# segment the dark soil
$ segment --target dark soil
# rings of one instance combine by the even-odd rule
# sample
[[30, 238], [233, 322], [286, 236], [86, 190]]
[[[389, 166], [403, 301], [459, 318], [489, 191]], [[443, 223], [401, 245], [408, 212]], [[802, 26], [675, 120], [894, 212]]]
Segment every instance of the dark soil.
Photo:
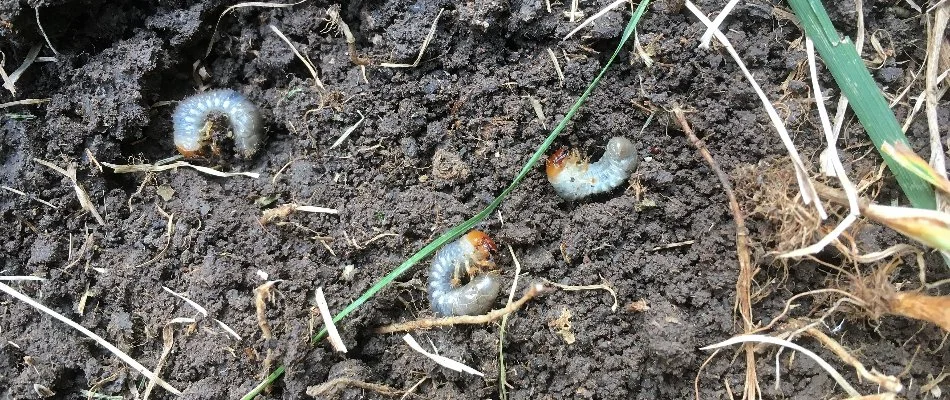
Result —
[[[287, 371], [264, 398], [301, 398], [308, 387], [342, 376], [404, 390], [428, 376], [415, 390], [417, 398], [498, 398], [498, 324], [449, 328], [413, 333], [421, 344], [486, 373], [484, 379], [448, 371], [409, 349], [399, 335], [374, 335], [373, 327], [432, 315], [425, 294], [425, 261], [338, 324], [349, 353], [334, 353], [326, 342], [311, 345], [315, 288], [322, 287], [334, 312], [340, 310], [426, 243], [481, 210], [506, 186], [603, 65], [617, 43], [630, 11], [612, 11], [574, 38], [560, 41], [576, 25], [563, 16], [571, 3], [530, 0], [473, 2], [373, 0], [344, 3], [340, 12], [357, 39], [356, 48], [375, 63], [363, 72], [351, 63], [343, 36], [325, 30], [326, 3], [316, 0], [285, 9], [240, 8], [223, 17], [211, 54], [203, 59], [216, 21], [229, 1], [4, 0], [0, 5], [0, 47], [10, 74], [34, 46], [44, 44], [33, 7], [58, 55], [45, 46], [39, 56], [56, 56], [57, 62], [36, 62], [19, 79], [15, 96], [3, 89], [0, 102], [49, 97], [49, 103], [0, 109], [0, 183], [57, 205], [58, 209], [0, 189], [0, 275], [42, 275], [43, 282], [16, 282], [12, 286], [97, 333], [152, 369], [161, 355], [163, 327], [175, 317], [195, 317], [195, 310], [161, 288], [183, 292], [210, 312], [191, 330], [177, 327], [174, 346], [161, 375], [189, 398], [239, 398], [261, 381], [267, 350]], [[510, 397], [517, 399], [558, 398], [684, 399], [693, 397], [693, 381], [709, 352], [697, 349], [737, 334], [735, 227], [719, 182], [661, 111], [681, 105], [726, 172], [785, 154], [758, 100], [724, 49], [697, 50], [701, 26], [672, 0], [652, 3], [639, 28], [639, 41], [656, 63], [650, 68], [628, 48], [555, 144], [577, 147], [598, 158], [609, 136], [626, 135], [639, 143], [642, 161], [630, 187], [570, 205], [557, 198], [539, 166], [490, 218], [479, 225], [504, 249], [497, 257], [511, 283], [510, 245], [522, 263], [522, 282], [543, 278], [571, 286], [607, 282], [617, 290], [621, 308], [612, 313], [606, 291], [557, 292], [535, 300], [509, 320], [504, 348]], [[46, 386], [60, 398], [81, 398], [81, 389], [130, 398], [144, 389], [144, 379], [91, 340], [19, 301], [0, 294], [0, 399], [37, 398], [34, 385]], [[113, 163], [154, 162], [175, 154], [170, 132], [173, 102], [197, 92], [194, 62], [203, 60], [206, 87], [237, 89], [261, 106], [268, 135], [267, 144], [255, 159], [226, 168], [261, 172], [261, 178], [215, 178], [187, 169], [145, 175], [101, 172], [90, 158]], [[816, 166], [821, 144], [797, 25], [772, 14], [783, 2], [760, 1], [738, 6], [727, 23], [729, 37], [788, 122], [805, 159]], [[871, 368], [902, 377], [909, 398], [924, 398], [918, 388], [950, 363], [940, 328], [892, 316], [876, 321], [836, 313], [825, 329]], [[887, 31], [882, 45], [893, 52], [875, 73], [886, 93], [899, 93], [923, 63], [926, 38], [922, 21], [899, 2], [866, 1], [867, 32]], [[764, 256], [776, 243], [764, 219], [749, 220], [757, 253], [755, 320], [767, 324], [793, 294], [834, 285], [834, 271], [808, 261], [785, 268]], [[813, 361], [783, 353], [781, 386], [774, 388], [774, 348], [763, 348], [758, 357], [760, 379], [767, 398], [841, 398], [845, 395]], [[727, 349], [700, 373], [700, 398], [724, 398], [743, 389], [744, 362]], [[842, 146], [855, 173], [873, 170], [879, 162], [853, 117]], [[281, 281], [266, 313], [274, 338], [264, 342], [255, 314], [253, 289], [262, 284], [258, 269]], [[76, 165], [77, 176], [106, 222], [103, 226], [82, 209], [68, 180], [32, 159]], [[293, 202], [339, 209], [339, 215], [295, 213], [283, 224], [260, 224], [262, 208]], [[267, 25], [277, 26], [313, 61], [329, 93], [318, 90], [307, 70]], [[380, 62], [411, 62], [439, 9], [445, 8], [423, 61], [414, 69], [380, 69]], [[810, 338], [799, 342], [821, 354], [865, 394], [877, 391]], [[852, 37], [856, 30], [853, 2], [827, 2], [839, 29]], [[902, 240], [890, 231], [868, 226], [862, 234], [864, 251], [874, 251]], [[569, 310], [575, 342], [568, 345], [550, 323]], [[917, 150], [927, 146], [926, 126], [920, 117], [908, 133]], [[794, 316], [819, 315], [828, 305], [805, 298]], [[328, 147], [361, 117], [367, 118], [339, 148]], [[343, 399], [381, 396], [362, 388], [344, 388]], [[587, 17], [606, 5], [607, 1], [580, 2]], [[889, 177], [880, 201], [900, 197]], [[547, 49], [558, 57], [566, 80], [559, 81]], [[212, 317], [234, 328], [243, 340], [224, 334]], [[917, 274], [909, 266], [898, 279], [913, 286]], [[706, 13], [719, 9], [725, 1], [699, 1]], [[166, 213], [173, 216], [174, 230], [166, 250]], [[930, 257], [931, 278], [940, 278], [944, 267]], [[662, 115], [641, 133], [651, 107]], [[529, 99], [541, 102], [546, 118], [539, 121]], [[650, 309], [639, 313], [625, 306], [642, 299]], [[895, 110], [901, 120], [910, 109], [907, 98]], [[346, 265], [356, 267], [351, 281], [340, 276]], [[656, 251], [657, 246], [686, 241], [693, 243]], [[158, 388], [152, 398], [172, 397]]]

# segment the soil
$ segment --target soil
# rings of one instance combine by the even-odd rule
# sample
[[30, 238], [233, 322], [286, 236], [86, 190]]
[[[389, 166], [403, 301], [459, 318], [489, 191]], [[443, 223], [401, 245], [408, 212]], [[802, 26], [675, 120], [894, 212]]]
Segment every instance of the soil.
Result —
[[[426, 260], [337, 325], [349, 350], [345, 355], [309, 339], [322, 325], [314, 314], [314, 291], [322, 286], [332, 311], [339, 311], [429, 241], [483, 209], [507, 185], [604, 64], [618, 41], [630, 11], [611, 11], [569, 41], [560, 39], [577, 25], [565, 15], [571, 3], [528, 0], [474, 2], [373, 0], [344, 3], [339, 12], [354, 34], [358, 51], [373, 62], [364, 71], [351, 62], [344, 38], [326, 26], [327, 3], [314, 0], [286, 8], [238, 8], [221, 17], [217, 37], [205, 58], [216, 24], [229, 1], [7, 0], [0, 2], [0, 47], [10, 74], [36, 45], [56, 62], [36, 62], [17, 80], [15, 96], [3, 89], [0, 100], [49, 99], [48, 103], [0, 109], [0, 183], [27, 195], [0, 190], [0, 275], [41, 275], [46, 281], [7, 283], [112, 342], [151, 369], [163, 350], [162, 331], [176, 317], [198, 318], [194, 326], [174, 324], [175, 342], [160, 375], [190, 399], [240, 398], [263, 379], [267, 351], [287, 371], [262, 398], [303, 398], [308, 387], [344, 377], [404, 390], [414, 386], [415, 398], [499, 398], [498, 323], [414, 332], [421, 345], [484, 372], [483, 379], [447, 370], [408, 348], [399, 335], [374, 335], [373, 327], [432, 315], [425, 293]], [[727, 173], [785, 154], [758, 100], [724, 49], [697, 50], [702, 28], [675, 0], [657, 0], [649, 8], [638, 29], [640, 43], [654, 63], [648, 67], [630, 44], [554, 146], [572, 146], [598, 158], [610, 136], [624, 135], [639, 143], [642, 162], [628, 187], [572, 204], [557, 198], [539, 165], [480, 228], [498, 242], [507, 286], [512, 282], [511, 246], [522, 267], [521, 287], [537, 278], [574, 286], [606, 282], [618, 292], [617, 312], [607, 291], [559, 291], [534, 300], [508, 320], [504, 345], [508, 395], [514, 399], [561, 398], [692, 399], [698, 373], [700, 398], [726, 398], [743, 390], [744, 361], [726, 349], [699, 371], [710, 352], [698, 349], [742, 331], [735, 308], [737, 270], [734, 224], [718, 180], [662, 111], [678, 106], [691, 110], [688, 118]], [[132, 398], [144, 390], [145, 380], [97, 344], [28, 305], [0, 295], [0, 399], [36, 398], [45, 386], [59, 398], [82, 398], [81, 390]], [[187, 168], [156, 173], [116, 174], [95, 164], [155, 162], [176, 154], [170, 133], [173, 104], [200, 87], [238, 89], [261, 107], [267, 132], [266, 147], [252, 160], [224, 166], [228, 170], [261, 172], [261, 178], [215, 178]], [[822, 139], [811, 97], [800, 29], [772, 11], [784, 2], [762, 1], [739, 5], [727, 21], [728, 36], [786, 120], [807, 163], [816, 167]], [[919, 389], [950, 362], [939, 327], [891, 316], [875, 320], [838, 312], [822, 328], [871, 368], [903, 378], [907, 398], [925, 398]], [[751, 216], [748, 222], [756, 251], [755, 321], [766, 325], [793, 294], [840, 284], [835, 271], [810, 260], [783, 266], [767, 254], [779, 240], [765, 217]], [[867, 28], [890, 54], [872, 70], [885, 92], [895, 94], [909, 84], [923, 61], [926, 41], [922, 19], [902, 2], [865, 1]], [[774, 385], [775, 348], [762, 347], [757, 367], [765, 398], [846, 398], [828, 375], [806, 357], [781, 354], [781, 384]], [[850, 118], [843, 138], [847, 167], [859, 176], [881, 163], [856, 120]], [[258, 270], [279, 281], [265, 312], [274, 337], [264, 341], [256, 316], [253, 290], [264, 282]], [[280, 223], [260, 224], [262, 210], [291, 202], [339, 209], [339, 215], [296, 212]], [[33, 160], [72, 166], [105, 224], [83, 210], [68, 179]], [[865, 394], [878, 391], [813, 339], [798, 342], [819, 353]], [[874, 251], [904, 240], [883, 228], [861, 224], [862, 251]], [[853, 1], [826, 2], [838, 29], [853, 38], [856, 27]], [[439, 10], [443, 9], [434, 36], [417, 68], [380, 68], [382, 62], [411, 63]], [[278, 27], [315, 65], [326, 92], [268, 25]], [[916, 150], [927, 148], [926, 123], [919, 117], [908, 133]], [[829, 304], [805, 297], [794, 317], [818, 316]], [[348, 399], [384, 396], [367, 389], [347, 385], [333, 395]], [[888, 175], [878, 201], [889, 203], [900, 196]], [[161, 287], [182, 293], [208, 310], [205, 317]], [[948, 275], [937, 258], [928, 256], [930, 278]], [[910, 264], [894, 279], [914, 285], [917, 273]], [[581, 1], [585, 19], [609, 2]], [[365, 119], [339, 147], [330, 146], [363, 115]], [[567, 309], [573, 344], [559, 334]], [[894, 109], [901, 121], [910, 110], [909, 95]], [[698, 1], [706, 13], [722, 8], [720, 1]], [[563, 70], [563, 83], [551, 63], [550, 48]], [[822, 84], [834, 95], [838, 90], [825, 72]], [[240, 341], [225, 333], [215, 319], [234, 329]], [[531, 99], [541, 102], [544, 118], [535, 114]], [[660, 113], [644, 130], [649, 108]], [[151, 398], [174, 397], [157, 387]], [[46, 46], [34, 9], [53, 48]], [[650, 309], [627, 307], [642, 299]]]

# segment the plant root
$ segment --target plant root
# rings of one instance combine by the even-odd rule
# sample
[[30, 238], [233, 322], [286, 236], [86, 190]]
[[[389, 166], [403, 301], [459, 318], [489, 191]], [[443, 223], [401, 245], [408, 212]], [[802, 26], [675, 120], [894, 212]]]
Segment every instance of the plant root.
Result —
[[[686, 119], [683, 109], [676, 108], [672, 111], [676, 120], [689, 141], [698, 151], [718, 178], [729, 201], [729, 205], [736, 227], [736, 251], [739, 264], [739, 272], [736, 287], [737, 295], [736, 304], [743, 321], [743, 333], [750, 333], [755, 329], [752, 320], [751, 297], [751, 289], [753, 277], [755, 272], [752, 266], [748, 243], [748, 234], [740, 208], [728, 176], [723, 172], [718, 163], [712, 156], [706, 147], [704, 142], [694, 134]], [[760, 391], [756, 373], [755, 357], [753, 344], [747, 343], [744, 346], [746, 357], [746, 374], [744, 399], [755, 399]]]
[[342, 378], [336, 378], [322, 384], [306, 388], [306, 394], [311, 397], [332, 398], [342, 389], [347, 386], [351, 386], [372, 391], [385, 396], [394, 396], [402, 394], [404, 392], [385, 385], [366, 382], [348, 378], [340, 377]]
[[374, 332], [383, 334], [388, 333], [404, 332], [422, 329], [430, 329], [435, 327], [450, 326], [466, 324], [483, 324], [491, 322], [501, 318], [518, 310], [526, 303], [535, 297], [539, 295], [550, 291], [550, 288], [541, 284], [534, 284], [528, 288], [521, 298], [501, 309], [493, 310], [483, 315], [471, 316], [465, 315], [431, 319], [424, 319], [388, 325], [377, 328]]

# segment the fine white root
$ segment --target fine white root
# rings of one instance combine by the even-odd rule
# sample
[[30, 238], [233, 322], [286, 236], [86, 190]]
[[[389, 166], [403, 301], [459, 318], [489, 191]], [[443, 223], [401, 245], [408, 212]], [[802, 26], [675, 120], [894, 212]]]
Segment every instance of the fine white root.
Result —
[[616, 292], [613, 288], [606, 284], [582, 285], [578, 286], [572, 285], [565, 285], [548, 281], [546, 281], [547, 284], [563, 290], [570, 291], [593, 290], [604, 290], [610, 293], [614, 301], [611, 307], [611, 312], [616, 312], [619, 305]]
[[421, 46], [418, 55], [412, 64], [394, 63], [381, 63], [380, 66], [386, 68], [413, 68], [418, 66], [421, 61], [425, 51], [433, 38], [435, 33], [438, 21], [445, 9], [441, 9], [433, 21], [428, 33]]
[[283, 41], [289, 46], [292, 51], [308, 70], [314, 79], [316, 85], [325, 92], [326, 90], [316, 71], [314, 64], [308, 58], [301, 54], [288, 38], [274, 25], [268, 25], [269, 28]]
[[208, 313], [206, 309], [202, 306], [186, 297], [185, 294], [178, 293], [169, 288], [165, 286], [162, 286], [162, 289], [168, 293], [184, 301], [196, 310], [205, 317], [207, 317]]
[[782, 258], [799, 257], [820, 252], [856, 221], [860, 213], [859, 209], [857, 189], [848, 177], [839, 156], [836, 146], [836, 138], [823, 99], [818, 77], [814, 47], [812, 40], [806, 37], [806, 50], [812, 81], [814, 96], [827, 146], [824, 154], [827, 158], [848, 199], [849, 213], [834, 229], [823, 238], [811, 246], [785, 253], [778, 256]]
[[[813, 203], [822, 220], [827, 219], [827, 214], [817, 194], [813, 184], [797, 150], [794, 145], [782, 119], [757, 82], [748, 70], [739, 55], [726, 36], [719, 29], [714, 29], [714, 35], [722, 44], [738, 65], [761, 101], [769, 117], [788, 152], [795, 170], [796, 177], [803, 203], [808, 204]], [[705, 25], [711, 28], [712, 22], [691, 1], [686, 0], [684, 5]]]
[[132, 368], [168, 391], [176, 395], [181, 395], [180, 391], [176, 389], [149, 370], [137, 361], [110, 343], [100, 336], [92, 332], [86, 328], [27, 296], [0, 282], [0, 290], [15, 298], [60, 321], [90, 338], [109, 351]]
[[862, 396], [840, 374], [828, 363], [816, 354], [809, 350], [789, 341], [769, 336], [752, 334], [750, 335], [742, 335], [734, 337], [722, 342], [701, 348], [701, 350], [711, 350], [729, 346], [740, 343], [765, 343], [777, 345], [789, 348], [798, 351], [812, 359], [828, 372], [837, 383], [847, 392], [849, 396], [855, 397]]
[[192, 168], [200, 172], [214, 176], [221, 177], [225, 177], [244, 176], [256, 179], [260, 178], [260, 173], [248, 172], [224, 172], [201, 166], [196, 165], [183, 161], [179, 161], [160, 165], [159, 163], [151, 164], [137, 164], [125, 165], [102, 162], [101, 164], [113, 169], [114, 173], [154, 172], [164, 171], [184, 167]]
[[332, 149], [337, 147], [345, 141], [350, 135], [354, 131], [360, 126], [365, 119], [364, 115], [358, 110], [357, 111], [361, 118], [353, 125], [347, 128], [335, 142], [331, 145], [329, 149]]
[[76, 170], [74, 165], [69, 165], [67, 169], [65, 169], [47, 161], [34, 158], [34, 161], [49, 168], [50, 168], [68, 178], [71, 182], [76, 194], [82, 208], [90, 212], [101, 226], [106, 224], [103, 218], [92, 203], [91, 199], [86, 191], [78, 182], [76, 176]]
[[[619, 6], [624, 3], [629, 3], [629, 0], [617, 0], [605, 7], [584, 21], [566, 35], [562, 40], [566, 40], [572, 36], [583, 28], [613, 9]], [[575, 11], [571, 12], [572, 17], [571, 22], [573, 22], [573, 16], [579, 14]]]

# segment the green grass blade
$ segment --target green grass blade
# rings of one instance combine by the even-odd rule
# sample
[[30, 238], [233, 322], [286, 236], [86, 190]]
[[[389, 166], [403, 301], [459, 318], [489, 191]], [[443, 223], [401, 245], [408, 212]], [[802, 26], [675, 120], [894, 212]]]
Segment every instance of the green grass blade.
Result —
[[[407, 271], [414, 265], [431, 254], [446, 243], [457, 238], [468, 231], [491, 214], [533, 169], [535, 165], [545, 154], [550, 146], [593, 91], [633, 32], [649, 1], [644, 0], [636, 10], [624, 31], [616, 49], [606, 64], [567, 113], [538, 148], [507, 188], [499, 195], [484, 209], [473, 217], [450, 230], [424, 247], [379, 281], [355, 300], [334, 316], [333, 321], [337, 322], [355, 310], [395, 279]], [[312, 340], [319, 341], [325, 336], [326, 330], [322, 329]]]
[[[338, 322], [354, 311], [398, 277], [446, 243], [457, 238], [468, 231], [491, 214], [534, 168], [535, 164], [544, 156], [550, 146], [594, 90], [632, 34], [651, 0], [643, 0], [634, 12], [624, 31], [616, 48], [607, 63], [582, 94], [564, 117], [541, 144], [508, 187], [500, 194], [484, 209], [476, 215], [448, 231], [424, 247], [375, 284], [354, 301], [333, 317], [333, 322]], [[284, 371], [284, 367], [280, 366], [251, 392], [244, 396], [241, 400], [251, 400], [262, 390], [278, 379]], [[326, 336], [326, 329], [322, 330], [312, 338], [313, 342], [318, 342]]]
[[846, 37], [842, 38], [832, 24], [820, 0], [787, 0], [800, 21], [807, 35], [814, 43], [820, 55], [842, 92], [849, 100], [855, 113], [890, 169], [894, 174], [901, 188], [913, 206], [918, 208], [935, 209], [936, 205], [933, 189], [926, 182], [904, 168], [891, 157], [880, 151], [884, 142], [909, 144], [897, 120], [857, 52], [851, 40]]
[[285, 370], [285, 366], [279, 366], [267, 377], [247, 394], [241, 398], [244, 400], [252, 400], [265, 389], [271, 385], [277, 379], [283, 374]]

